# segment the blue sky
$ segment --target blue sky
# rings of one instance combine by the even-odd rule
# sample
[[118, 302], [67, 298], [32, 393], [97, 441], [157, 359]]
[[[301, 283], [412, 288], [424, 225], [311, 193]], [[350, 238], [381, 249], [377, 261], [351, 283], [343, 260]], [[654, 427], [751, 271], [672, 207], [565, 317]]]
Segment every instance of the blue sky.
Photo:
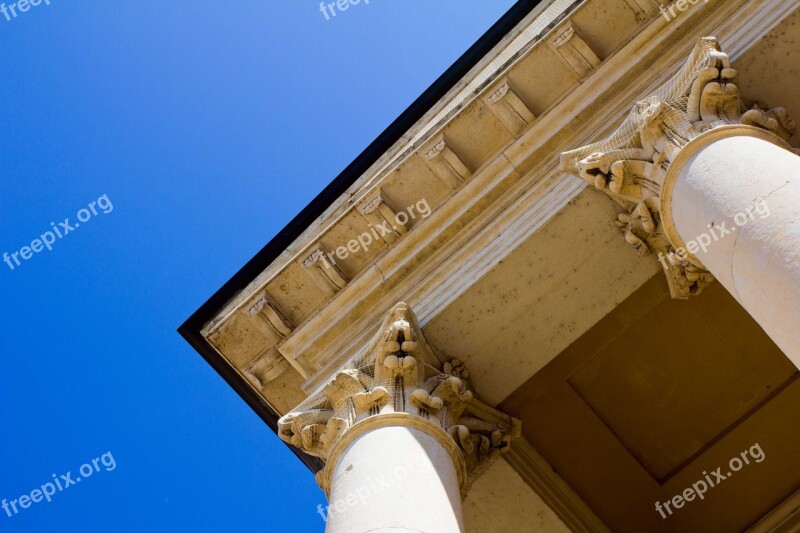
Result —
[[[176, 0], [164, 2], [45, 0], [9, 21], [0, 13], [0, 253], [10, 254], [0, 265], [0, 347], [0, 499], [12, 501], [69, 472], [73, 481], [82, 465], [111, 452], [88, 477], [25, 509], [10, 517], [0, 508], [0, 531], [321, 531], [324, 525], [315, 507], [325, 499], [310, 473], [229, 387], [176, 333], [176, 328], [282, 228], [297, 213], [513, 4], [513, 0], [371, 0], [326, 21], [318, 2], [303, 0]], [[41, 238], [55, 241], [46, 249]]]

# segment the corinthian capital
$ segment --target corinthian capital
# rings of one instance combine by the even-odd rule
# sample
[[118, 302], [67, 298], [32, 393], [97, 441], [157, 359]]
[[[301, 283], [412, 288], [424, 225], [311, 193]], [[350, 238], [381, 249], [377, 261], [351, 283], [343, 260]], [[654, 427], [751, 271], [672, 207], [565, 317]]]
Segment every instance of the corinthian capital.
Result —
[[[331, 461], [338, 446], [347, 442], [348, 431], [367, 419], [373, 428], [384, 419], [387, 425], [408, 425], [416, 428], [415, 421], [424, 421], [418, 426], [437, 426], [445, 437], [452, 440], [459, 454], [455, 459], [463, 466], [462, 490], [496, 457], [508, 448], [510, 441], [522, 434], [520, 421], [494, 409], [475, 398], [468, 381], [469, 372], [458, 359], [442, 362], [425, 339], [410, 308], [404, 303], [398, 303], [387, 315], [371, 343], [315, 393], [278, 421], [279, 437], [309, 454]], [[328, 490], [327, 466], [317, 478], [324, 490]]]
[[735, 80], [737, 73], [714, 37], [701, 38], [686, 63], [670, 81], [648, 97], [636, 103], [627, 118], [609, 138], [562, 154], [561, 169], [578, 176], [605, 193], [625, 208], [616, 223], [626, 240], [642, 255], [658, 253], [666, 274], [673, 298], [685, 298], [700, 291], [714, 280], [702, 264], [690, 254], [675, 246], [664, 227], [664, 189], [671, 164], [690, 141], [716, 128], [735, 125], [753, 126], [767, 130], [786, 142], [797, 129], [784, 108], [768, 109], [763, 104], [747, 110], [742, 104]]

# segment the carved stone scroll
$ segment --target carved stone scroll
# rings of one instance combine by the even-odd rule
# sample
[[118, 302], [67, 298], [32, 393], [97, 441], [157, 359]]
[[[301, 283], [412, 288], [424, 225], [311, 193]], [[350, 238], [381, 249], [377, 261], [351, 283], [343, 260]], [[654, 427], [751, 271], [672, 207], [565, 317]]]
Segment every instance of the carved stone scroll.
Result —
[[270, 347], [267, 351], [255, 359], [244, 371], [245, 375], [260, 389], [278, 377], [291, 365], [275, 347]]
[[317, 245], [301, 263], [310, 275], [317, 286], [328, 293], [332, 295], [337, 293], [347, 285], [348, 280], [335, 263], [330, 261], [321, 245]]
[[589, 45], [576, 32], [571, 22], [568, 22], [556, 31], [556, 36], [552, 39], [550, 43], [553, 49], [565, 62], [572, 69], [579, 81], [585, 80], [602, 62]]
[[399, 223], [396, 219], [397, 212], [391, 205], [383, 191], [379, 190], [358, 205], [358, 211], [370, 225], [376, 228], [380, 228], [379, 234], [384, 241], [390, 245], [397, 241], [401, 236], [408, 232], [408, 225]]
[[266, 291], [257, 298], [253, 304], [246, 309], [247, 316], [259, 316], [274, 334], [280, 339], [284, 339], [291, 335], [294, 328], [279, 307], [268, 293]]
[[[501, 453], [507, 449], [511, 440], [521, 435], [521, 422], [475, 399], [468, 381], [469, 373], [462, 362], [456, 359], [441, 363], [423, 335], [412, 312], [406, 304], [400, 303], [389, 312], [377, 335], [361, 356], [355, 358], [347, 368], [341, 370], [315, 394], [278, 421], [278, 433], [281, 438], [308, 453], [327, 460], [332, 450], [354, 425], [369, 418], [404, 413], [436, 424], [452, 438], [463, 457], [468, 473], [467, 484]], [[324, 484], [327, 477], [323, 474], [317, 477]]]
[[655, 93], [635, 104], [631, 113], [615, 133], [605, 140], [562, 154], [561, 168], [578, 176], [605, 193], [626, 209], [615, 222], [626, 240], [641, 255], [657, 254], [667, 277], [672, 297], [682, 299], [699, 293], [713, 281], [713, 277], [698, 260], [667, 238], [664, 226], [662, 189], [670, 164], [689, 141], [715, 128], [732, 125], [742, 124], [764, 128], [786, 141], [797, 129], [784, 108], [770, 109], [762, 104], [748, 110], [743, 106], [734, 80], [737, 74], [715, 38], [707, 37], [699, 40], [692, 54], [680, 72]]
[[484, 98], [484, 100], [489, 108], [512, 134], [516, 135], [523, 131], [526, 127], [535, 121], [536, 117], [526, 105], [513, 90], [510, 85], [508, 80], [504, 78], [499, 85]]
[[444, 136], [441, 136], [433, 142], [431, 146], [424, 151], [424, 157], [432, 171], [447, 185], [454, 190], [459, 188], [471, 176], [471, 172], [467, 166], [450, 146]]

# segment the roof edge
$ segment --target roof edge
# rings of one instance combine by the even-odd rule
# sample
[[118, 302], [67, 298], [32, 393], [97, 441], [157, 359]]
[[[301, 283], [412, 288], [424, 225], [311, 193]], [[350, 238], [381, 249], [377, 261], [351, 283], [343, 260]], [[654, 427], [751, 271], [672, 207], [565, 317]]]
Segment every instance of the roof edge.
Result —
[[[487, 55], [534, 9], [547, 0], [519, 0], [494, 24], [330, 183], [296, 216], [179, 327], [178, 332], [247, 403], [273, 431], [277, 432], [277, 421], [279, 416], [202, 335], [201, 330], [228, 302], [243, 290], [272, 263], [316, 220], [410, 129]], [[314, 473], [324, 466], [321, 460], [288, 446]]]

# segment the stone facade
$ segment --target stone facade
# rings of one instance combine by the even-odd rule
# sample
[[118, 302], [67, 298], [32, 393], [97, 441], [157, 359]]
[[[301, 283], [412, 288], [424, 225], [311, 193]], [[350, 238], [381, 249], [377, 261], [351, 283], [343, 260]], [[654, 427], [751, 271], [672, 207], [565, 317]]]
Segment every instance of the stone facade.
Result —
[[[398, 527], [418, 531], [764, 531], [797, 528], [796, 502], [800, 468], [792, 451], [800, 439], [787, 430], [800, 406], [798, 387], [800, 292], [800, 162], [794, 114], [800, 113], [800, 75], [793, 60], [800, 45], [800, 1], [726, 0], [672, 6], [659, 0], [552, 0], [532, 9], [440, 99], [259, 273], [205, 318], [199, 331], [221, 373], [275, 421], [275, 431], [311, 466], [335, 509], [327, 526], [330, 531], [372, 531]], [[652, 508], [753, 440], [763, 445], [769, 459], [737, 475], [700, 501], [663, 518]], [[392, 474], [387, 486], [370, 491], [368, 505], [335, 504], [358, 499], [374, 480]], [[723, 228], [741, 212], [749, 217], [732, 232]], [[760, 205], [769, 205], [769, 215], [757, 216]]]

